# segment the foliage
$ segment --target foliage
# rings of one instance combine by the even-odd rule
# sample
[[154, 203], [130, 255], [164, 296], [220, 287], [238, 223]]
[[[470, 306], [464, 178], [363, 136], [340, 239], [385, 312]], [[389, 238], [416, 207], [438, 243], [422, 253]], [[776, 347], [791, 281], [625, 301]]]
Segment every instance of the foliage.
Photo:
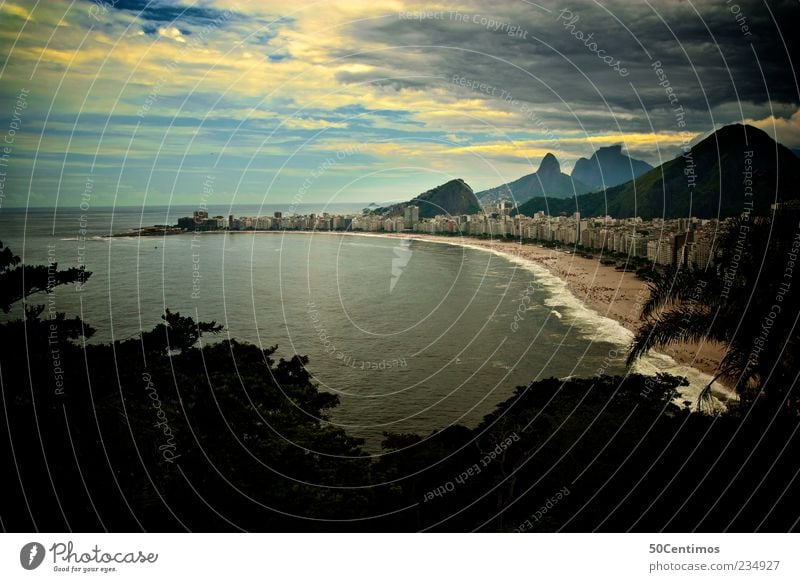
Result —
[[58, 264], [30, 266], [20, 264], [20, 258], [0, 242], [0, 308], [5, 313], [9, 312], [13, 304], [33, 294], [40, 292], [50, 293], [55, 286], [84, 281], [90, 277], [91, 273], [78, 268], [72, 268], [65, 270], [58, 270]]
[[725, 377], [739, 392], [743, 405], [748, 406], [757, 398], [767, 398], [784, 403], [788, 412], [795, 414], [800, 408], [800, 400], [788, 390], [795, 380], [799, 337], [796, 323], [800, 310], [799, 286], [790, 284], [793, 265], [800, 247], [797, 215], [793, 213], [782, 213], [771, 219], [745, 217], [732, 221], [718, 243], [719, 254], [707, 269], [693, 268], [670, 269], [661, 274], [652, 272], [649, 297], [642, 309], [642, 317], [646, 320], [633, 341], [628, 360], [629, 364], [651, 349], [678, 343], [708, 341], [720, 343], [727, 349], [719, 365], [716, 378]]

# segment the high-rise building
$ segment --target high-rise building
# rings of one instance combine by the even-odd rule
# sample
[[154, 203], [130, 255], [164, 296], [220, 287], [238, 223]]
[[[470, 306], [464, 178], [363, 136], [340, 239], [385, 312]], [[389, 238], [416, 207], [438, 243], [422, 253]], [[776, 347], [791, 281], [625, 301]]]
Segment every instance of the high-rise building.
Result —
[[711, 246], [707, 240], [701, 239], [692, 244], [690, 262], [699, 267], [706, 268], [712, 257], [711, 254]]
[[414, 230], [416, 227], [419, 220], [419, 207], [414, 205], [406, 206], [404, 213], [404, 225], [406, 229]]
[[654, 263], [665, 266], [673, 264], [673, 258], [672, 247], [666, 240], [660, 239], [647, 241], [647, 258]]

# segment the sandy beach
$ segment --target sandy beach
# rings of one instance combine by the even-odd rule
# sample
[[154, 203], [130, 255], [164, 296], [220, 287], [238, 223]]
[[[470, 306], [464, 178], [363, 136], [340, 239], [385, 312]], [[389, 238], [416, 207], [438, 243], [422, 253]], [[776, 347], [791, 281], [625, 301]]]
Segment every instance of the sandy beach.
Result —
[[[444, 242], [488, 249], [501, 253], [509, 257], [526, 260], [541, 266], [565, 282], [570, 291], [590, 308], [603, 316], [616, 320], [628, 329], [635, 333], [641, 325], [639, 314], [643, 303], [649, 295], [647, 283], [639, 279], [631, 272], [620, 271], [609, 265], [603, 265], [599, 260], [581, 257], [567, 251], [551, 249], [533, 244], [522, 244], [513, 241], [495, 240], [484, 240], [470, 237], [462, 238], [420, 234], [409, 235], [385, 233], [379, 236], [410, 238], [432, 242]], [[659, 349], [659, 351], [674, 358], [678, 363], [695, 368], [712, 376], [724, 352], [724, 345], [703, 343], [699, 344], [685, 344]]]

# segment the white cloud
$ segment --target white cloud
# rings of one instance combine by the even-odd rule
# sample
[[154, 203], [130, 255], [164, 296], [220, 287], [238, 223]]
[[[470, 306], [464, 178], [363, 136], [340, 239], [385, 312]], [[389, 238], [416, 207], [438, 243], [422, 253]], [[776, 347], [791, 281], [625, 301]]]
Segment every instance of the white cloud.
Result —
[[185, 43], [186, 41], [183, 35], [180, 30], [176, 27], [172, 26], [173, 27], [162, 27], [158, 29], [159, 36], [167, 38], [181, 43]]

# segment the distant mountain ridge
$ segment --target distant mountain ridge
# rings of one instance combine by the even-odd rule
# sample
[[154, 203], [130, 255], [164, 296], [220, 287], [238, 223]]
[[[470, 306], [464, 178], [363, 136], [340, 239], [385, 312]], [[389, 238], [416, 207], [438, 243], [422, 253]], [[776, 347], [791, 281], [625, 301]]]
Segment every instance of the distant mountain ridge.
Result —
[[653, 168], [648, 162], [631, 158], [622, 152], [622, 145], [619, 144], [600, 148], [589, 158], [580, 158], [576, 163], [571, 174], [572, 178], [586, 184], [593, 190], [612, 187], [630, 181], [645, 173]]
[[[709, 218], [738, 216], [748, 208], [756, 214], [767, 215], [772, 203], [798, 198], [798, 185], [800, 181], [800, 160], [786, 147], [776, 142], [762, 130], [746, 125], [734, 124], [721, 128], [682, 154], [628, 182], [602, 191], [585, 194], [571, 200], [537, 197], [518, 207], [519, 214], [531, 215], [541, 210], [551, 214], [580, 212], [585, 217], [610, 215], [619, 218], [638, 216], [647, 219], [660, 217], [673, 218], [692, 216]], [[746, 195], [746, 188], [750, 189], [750, 196]]]
[[544, 196], [555, 198], [569, 198], [590, 191], [591, 187], [561, 172], [560, 164], [555, 156], [551, 153], [547, 153], [542, 160], [537, 171], [500, 186], [479, 192], [476, 196], [484, 204], [492, 204], [504, 200], [521, 204], [537, 196]]
[[377, 214], [383, 214], [393, 216], [402, 214], [405, 208], [410, 205], [415, 205], [419, 207], [419, 218], [432, 218], [438, 215], [449, 215], [454, 216], [466, 214], [473, 214], [481, 212], [482, 208], [472, 188], [463, 180], [459, 178], [447, 182], [423, 193], [406, 202], [395, 204], [385, 207], [376, 208], [372, 211]]

